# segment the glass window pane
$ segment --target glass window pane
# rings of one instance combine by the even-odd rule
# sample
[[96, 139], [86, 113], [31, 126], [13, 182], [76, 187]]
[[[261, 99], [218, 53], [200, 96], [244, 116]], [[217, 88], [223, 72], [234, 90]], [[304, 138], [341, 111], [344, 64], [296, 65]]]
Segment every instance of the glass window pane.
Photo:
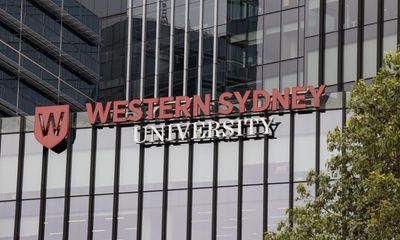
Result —
[[134, 240], [136, 239], [137, 225], [137, 194], [119, 194], [119, 202], [118, 225], [118, 239], [129, 239]]
[[192, 240], [202, 240], [211, 238], [212, 231], [211, 227], [212, 219], [212, 189], [194, 189], [193, 192], [192, 218]]
[[169, 165], [168, 188], [171, 189], [183, 188], [187, 188], [188, 172], [188, 149], [189, 149], [187, 144], [183, 144], [178, 146], [169, 146]]
[[76, 135], [75, 140], [73, 145], [72, 158], [71, 183], [71, 195], [88, 194], [89, 190], [90, 173], [91, 149], [91, 141], [92, 129], [76, 129]]
[[70, 209], [69, 232], [69, 238], [72, 239], [86, 239], [87, 237], [87, 226], [88, 212], [89, 198], [87, 197], [72, 197], [70, 200]]
[[218, 157], [218, 186], [229, 185], [238, 185], [238, 142], [220, 142], [218, 148], [219, 146]]
[[93, 231], [92, 229], [93, 235], [93, 239], [112, 239], [112, 220], [113, 212], [112, 214], [113, 206], [113, 195], [105, 195], [101, 196], [96, 196], [95, 199], [94, 216]]
[[353, 29], [349, 30], [346, 30], [344, 34], [344, 48], [343, 55], [344, 53], [343, 60], [343, 81], [346, 82], [355, 81], [357, 78], [357, 29]]
[[325, 30], [326, 32], [330, 32], [337, 31], [338, 29], [338, 23], [339, 5], [339, 1], [337, 0], [326, 0], [326, 13], [325, 26]]
[[308, 0], [310, 1], [306, 1], [306, 29], [305, 27], [306, 32], [306, 36], [318, 35], [319, 31], [319, 19], [320, 5], [320, 1], [318, 0]]
[[283, 9], [296, 7], [298, 4], [298, 0], [285, 0], [283, 1], [282, 2], [282, 7]]
[[340, 110], [337, 110], [333, 111], [326, 111], [325, 113], [321, 113], [320, 120], [320, 169], [321, 171], [326, 169], [326, 163], [333, 154], [336, 154], [336, 152], [332, 153], [333, 152], [328, 152], [327, 147], [327, 140], [328, 132], [333, 131], [338, 125], [341, 129], [342, 117], [342, 111]]
[[160, 190], [162, 189], [163, 181], [163, 176], [164, 154], [164, 147], [150, 147], [152, 148], [148, 148], [145, 150], [144, 161], [144, 189], [147, 190]]
[[265, 3], [265, 11], [266, 13], [278, 11], [281, 9], [281, 2], [283, 1], [279, 0], [266, 0], [264, 1]]
[[32, 133], [27, 133], [25, 137], [25, 154], [24, 158], [23, 193], [23, 198], [36, 198], [40, 196], [41, 181], [42, 165], [42, 155], [43, 145], [39, 144]]
[[377, 69], [377, 25], [375, 24], [373, 25], [365, 26], [364, 29], [364, 33], [363, 54], [363, 78], [369, 78], [375, 76]]
[[319, 79], [318, 75], [319, 57], [319, 39], [318, 37], [314, 37], [312, 38], [307, 38], [305, 44], [305, 68], [304, 75], [305, 73], [304, 79], [308, 86], [309, 85], [318, 85]]
[[230, 187], [226, 188], [218, 188], [218, 196], [217, 217], [217, 240], [233, 239], [237, 239], [237, 187]]
[[268, 168], [268, 182], [285, 182], [289, 181], [289, 148], [290, 118], [290, 114], [286, 114], [282, 116], [273, 116], [275, 122], [279, 122], [281, 123], [276, 130], [275, 135], [275, 139], [269, 139], [268, 158], [269, 165]]
[[162, 209], [162, 192], [148, 192], [144, 193], [143, 200], [143, 209], [142, 232], [142, 240], [156, 240], [161, 239], [161, 231]]
[[212, 186], [213, 176], [213, 144], [208, 143], [206, 144], [195, 144], [193, 148], [194, 148], [193, 159], [193, 187], [208, 187]]
[[264, 155], [264, 140], [263, 139], [259, 140], [252, 140], [244, 142], [243, 155], [243, 184], [250, 184], [263, 183]]
[[305, 180], [307, 175], [309, 171], [313, 168], [315, 169], [315, 139], [316, 119], [315, 113], [310, 114], [301, 114], [295, 115], [295, 128], [294, 155], [294, 181], [301, 181]]
[[[297, 57], [298, 35], [298, 9], [294, 9], [282, 12], [282, 53], [281, 59], [287, 59]], [[276, 44], [272, 47], [276, 47]]]
[[66, 151], [63, 151], [63, 152], [59, 154], [49, 150], [48, 162], [47, 179], [47, 197], [50, 197], [63, 196], [65, 191], [65, 185], [66, 163]]
[[285, 214], [286, 209], [289, 207], [289, 185], [287, 184], [278, 184], [276, 185], [268, 185], [268, 230], [271, 231], [275, 231], [279, 222], [283, 220], [287, 217]]
[[384, 20], [393, 19], [397, 18], [398, 14], [397, 12], [398, 8], [398, 0], [384, 0]]
[[271, 93], [273, 88], [279, 89], [279, 76], [280, 72], [279, 63], [274, 63], [276, 64], [264, 65], [263, 68], [263, 85], [264, 90], [270, 91]]
[[364, 0], [364, 25], [377, 22], [378, 8], [378, 0]]
[[22, 203], [21, 216], [21, 220], [20, 239], [38, 239], [39, 217], [40, 201], [38, 200], [31, 200], [27, 201], [23, 201]]
[[95, 182], [96, 190], [96, 194], [101, 193], [110, 193], [113, 191], [114, 179], [115, 155], [115, 148], [116, 132], [114, 127], [113, 129], [107, 128], [97, 130], [97, 138], [96, 161], [96, 184]]
[[393, 21], [389, 21], [384, 23], [384, 29], [383, 48], [383, 53], [384, 55], [386, 51], [390, 51], [394, 52], [396, 50], [397, 44], [397, 21], [395, 20]]
[[280, 24], [280, 20], [281, 18], [280, 13], [276, 13], [272, 14], [266, 15], [264, 20], [265, 26], [264, 35], [265, 33], [264, 40], [264, 63], [268, 63], [272, 62], [279, 61], [280, 57]]
[[0, 200], [8, 200], [15, 199], [16, 186], [17, 180], [18, 159], [19, 139], [19, 134], [10, 134], [6, 135], [1, 135], [1, 145], [0, 168]]
[[244, 187], [243, 190], [242, 223], [242, 239], [246, 239], [250, 240], [255, 239], [262, 239], [263, 233], [263, 186], [253, 186], [251, 187]]
[[282, 90], [289, 87], [289, 88], [297, 86], [297, 75], [298, 71], [297, 70], [297, 66], [298, 62], [297, 59], [293, 59], [295, 60], [284, 61], [286, 62], [281, 62], [281, 85], [280, 89]]
[[344, 23], [344, 28], [352, 28], [357, 26], [358, 24], [358, 1], [350, 0], [345, 0], [345, 4]]
[[45, 231], [45, 239], [62, 239], [63, 235], [63, 231], [64, 209], [64, 198], [56, 198], [54, 199], [47, 199], [46, 202], [46, 210]]
[[0, 203], [0, 239], [13, 239], [14, 233], [14, 227], [15, 207], [15, 202], [4, 202]]
[[324, 72], [324, 83], [327, 85], [333, 85], [338, 83], [337, 78], [338, 55], [338, 50], [337, 46], [338, 42], [338, 35], [337, 33], [334, 33], [326, 35], [325, 42], [325, 51]]
[[187, 191], [180, 190], [178, 191], [169, 191], [168, 196], [167, 224], [167, 240], [182, 240], [186, 239], [186, 232], [187, 210]]
[[133, 135], [133, 128], [121, 128], [121, 145], [120, 168], [120, 192], [130, 192], [137, 191], [138, 187], [139, 151], [140, 145], [134, 142]]

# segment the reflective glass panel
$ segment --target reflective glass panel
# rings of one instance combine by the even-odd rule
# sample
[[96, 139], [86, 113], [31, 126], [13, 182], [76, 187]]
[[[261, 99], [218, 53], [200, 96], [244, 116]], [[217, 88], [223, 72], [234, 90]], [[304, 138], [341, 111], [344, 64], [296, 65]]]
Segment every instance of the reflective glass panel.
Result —
[[265, 15], [264, 22], [265, 23], [264, 28], [264, 63], [269, 63], [277, 61], [279, 61], [280, 57], [280, 33], [281, 29], [280, 28], [280, 24], [281, 14], [279, 13], [275, 13], [273, 14]]
[[344, 54], [343, 61], [343, 81], [346, 82], [355, 81], [357, 78], [357, 29], [353, 29], [349, 30], [346, 30], [344, 34], [344, 47], [343, 56]]
[[171, 189], [183, 188], [187, 188], [188, 172], [188, 144], [184, 144], [177, 146], [169, 146], [169, 164], [168, 171], [169, 169], [168, 182], [168, 188]]
[[136, 240], [137, 224], [137, 194], [119, 194], [119, 202], [118, 225], [118, 239], [129, 239]]
[[21, 216], [21, 220], [20, 239], [26, 240], [30, 239], [28, 240], [38, 239], [39, 218], [40, 202], [39, 200], [30, 200], [28, 201], [23, 201], [22, 203]]
[[91, 145], [92, 129], [76, 129], [76, 135], [75, 140], [73, 145], [72, 158], [71, 183], [71, 195], [88, 194], [89, 190], [90, 173], [91, 149]]
[[345, 0], [345, 9], [344, 24], [344, 28], [349, 28], [356, 27], [358, 24], [358, 1], [350, 0]]
[[219, 148], [218, 155], [218, 186], [229, 185], [234, 185], [238, 184], [238, 142], [220, 142], [218, 148]]
[[212, 189], [194, 189], [193, 192], [192, 218], [192, 240], [202, 240], [211, 238], [211, 233], [212, 211]]
[[[282, 49], [281, 58], [282, 60], [297, 57], [298, 35], [298, 9], [293, 9], [291, 10], [283, 11], [282, 14]], [[276, 42], [271, 46], [272, 47], [276, 47]]]
[[276, 185], [268, 185], [268, 230], [271, 231], [275, 231], [279, 222], [283, 220], [287, 217], [285, 214], [286, 209], [289, 207], [289, 185], [287, 184], [278, 184]]
[[[61, 153], [56, 153], [50, 150], [49, 153], [48, 160], [47, 183], [47, 197], [50, 197], [63, 196], [65, 191], [65, 185], [66, 163], [66, 152], [68, 151], [64, 151]], [[89, 172], [86, 173], [89, 174]]]
[[128, 192], [137, 191], [138, 186], [139, 160], [139, 155], [140, 145], [134, 142], [133, 133], [133, 128], [121, 128], [121, 144], [120, 167], [120, 177], [119, 181], [120, 187], [120, 192]]
[[263, 183], [264, 155], [264, 140], [262, 139], [260, 140], [256, 140], [244, 141], [243, 156], [243, 184], [250, 184]]
[[319, 73], [318, 69], [319, 63], [319, 39], [318, 37], [314, 37], [312, 38], [307, 38], [305, 42], [305, 60], [304, 79], [308, 86], [309, 85], [318, 85], [319, 79], [318, 75]]
[[268, 182], [287, 182], [289, 179], [289, 144], [290, 122], [290, 118], [289, 114], [286, 114], [282, 116], [274, 116], [274, 121], [281, 123], [276, 130], [275, 135], [275, 139], [269, 139], [268, 158], [269, 165], [268, 168]]
[[69, 238], [72, 239], [86, 239], [87, 237], [87, 226], [89, 199], [89, 197], [72, 197], [70, 200], [70, 209], [69, 232]]
[[162, 189], [163, 181], [164, 151], [164, 147], [150, 147], [152, 148], [148, 148], [145, 150], [144, 169], [144, 189], [147, 190], [160, 190]]
[[398, 0], [384, 0], [384, 20], [393, 19], [397, 18], [398, 12], [397, 14], [398, 6]]
[[114, 179], [115, 155], [115, 150], [116, 132], [114, 127], [113, 129], [107, 128], [102, 129], [98, 129], [97, 134], [97, 139], [96, 162], [96, 184], [95, 182], [96, 190], [96, 194], [101, 193], [110, 193], [113, 191]]
[[248, 240], [257, 239], [262, 239], [263, 233], [263, 186], [252, 186], [250, 187], [243, 187], [242, 223], [242, 239], [250, 239]]
[[213, 174], [213, 144], [206, 143], [208, 144], [194, 144], [193, 163], [193, 187], [203, 187], [212, 186]]
[[16, 186], [17, 180], [18, 159], [19, 139], [19, 134], [10, 134], [6, 135], [1, 135], [1, 144], [0, 167], [0, 200], [8, 200], [15, 199]]
[[142, 240], [155, 240], [161, 239], [161, 235], [162, 205], [162, 192], [149, 192], [144, 194], [143, 199], [143, 209], [142, 232]]
[[311, 169], [315, 169], [315, 143], [316, 119], [315, 112], [311, 114], [301, 114], [295, 115], [295, 135], [294, 146], [294, 181], [300, 181], [305, 180], [308, 173]]
[[364, 27], [363, 58], [363, 78], [369, 78], [375, 76], [377, 69], [377, 25], [375, 24], [373, 25], [369, 25]]
[[337, 0], [326, 0], [326, 13], [325, 18], [326, 16], [325, 23], [325, 31], [328, 32], [337, 31], [338, 29], [338, 25], [339, 5], [339, 1]]
[[45, 239], [51, 239], [53, 240], [58, 239], [62, 239], [63, 235], [63, 231], [64, 209], [64, 198], [57, 198], [53, 199], [47, 199], [46, 202], [46, 210], [45, 231]]
[[338, 42], [338, 35], [337, 33], [333, 33], [331, 34], [327, 34], [325, 38], [325, 55], [324, 68], [325, 66], [324, 73], [324, 83], [327, 85], [333, 85], [338, 83], [337, 77], [338, 55], [338, 50], [337, 46]]
[[229, 187], [227, 188], [219, 188], [218, 190], [217, 223], [217, 240], [224, 240], [226, 239], [233, 240], [237, 238], [237, 187]]
[[112, 214], [113, 207], [113, 195], [105, 195], [101, 196], [96, 196], [95, 199], [94, 216], [93, 231], [92, 229], [93, 235], [93, 239], [112, 239], [112, 225], [113, 213]]
[[0, 239], [12, 239], [14, 234], [14, 227], [15, 207], [15, 202], [4, 202], [0, 203]]
[[384, 23], [384, 29], [383, 48], [383, 53], [384, 55], [386, 51], [393, 51], [393, 53], [396, 49], [397, 43], [397, 21], [395, 20], [391, 21], [389, 21]]
[[306, 33], [306, 36], [310, 36], [315, 35], [319, 33], [319, 23], [320, 1], [318, 0], [310, 0], [306, 1], [306, 21], [305, 19], [306, 25], [305, 29]]
[[364, 0], [364, 25], [377, 22], [378, 10], [378, 0]]
[[41, 180], [42, 166], [42, 154], [43, 146], [39, 143], [37, 141], [32, 133], [27, 133], [25, 137], [25, 153], [24, 160], [23, 193], [23, 198], [34, 198], [40, 196]]
[[186, 239], [186, 233], [187, 211], [187, 190], [180, 190], [178, 191], [169, 191], [168, 196], [167, 224], [167, 240], [182, 240]]
[[326, 162], [337, 152], [329, 152], [327, 149], [327, 140], [328, 132], [333, 131], [337, 126], [341, 129], [342, 119], [342, 111], [340, 110], [336, 110], [332, 111], [326, 111], [325, 113], [321, 113], [320, 126], [320, 169], [325, 171], [326, 167]]

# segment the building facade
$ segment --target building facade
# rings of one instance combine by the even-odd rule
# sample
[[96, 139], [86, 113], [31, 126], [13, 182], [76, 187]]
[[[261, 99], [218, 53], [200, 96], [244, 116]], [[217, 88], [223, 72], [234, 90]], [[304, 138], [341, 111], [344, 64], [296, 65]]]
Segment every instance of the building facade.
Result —
[[[280, 123], [273, 138], [239, 139], [232, 141], [215, 140], [203, 143], [191, 142], [157, 146], [134, 143], [133, 126], [129, 124], [89, 124], [86, 113], [75, 112], [71, 116], [70, 136], [66, 150], [58, 154], [42, 146], [34, 137], [32, 116], [1, 118], [0, 173], [0, 239], [138, 239], [149, 240], [164, 239], [261, 240], [265, 231], [276, 229], [278, 221], [286, 219], [285, 210], [305, 203], [296, 200], [296, 186], [305, 181], [308, 170], [324, 171], [326, 161], [332, 154], [326, 150], [327, 133], [337, 126], [342, 127], [348, 116], [345, 110], [349, 90], [356, 79], [363, 78], [369, 81], [380, 67], [386, 50], [394, 50], [399, 40], [399, 3], [395, 0], [268, 0], [263, 1], [219, 0], [172, 0], [92, 1], [82, 0], [78, 4], [80, 10], [69, 12], [76, 18], [81, 15], [81, 23], [67, 19], [65, 24], [77, 24], [65, 28], [79, 32], [76, 27], [86, 21], [97, 27], [97, 36], [101, 36], [101, 41], [86, 49], [86, 43], [71, 45], [83, 47], [80, 51], [59, 46], [55, 77], [60, 92], [63, 81], [62, 73], [69, 56], [75, 56], [78, 60], [97, 51], [98, 66], [83, 62], [79, 62], [98, 74], [98, 96], [90, 98], [102, 101], [200, 95], [204, 98], [208, 93], [214, 101], [224, 92], [243, 92], [250, 89], [283, 90], [289, 87], [327, 85], [319, 109], [267, 111], [265, 115], [272, 116]], [[0, 51], [8, 62], [17, 51], [17, 89], [25, 87], [25, 68], [22, 60], [26, 54], [23, 50], [25, 29], [27, 36], [33, 32], [19, 21], [18, 38], [11, 33], [13, 23], [9, 18], [4, 24], [7, 38], [0, 38], [5, 50]], [[10, 6], [18, 5], [20, 1], [4, 1], [6, 7], [0, 9], [0, 16], [23, 18], [34, 11], [27, 11], [23, 14]], [[71, 1], [22, 1], [24, 5], [33, 2], [49, 15], [49, 10], [44, 7], [56, 4], [66, 11]], [[47, 28], [41, 23], [42, 30], [36, 32], [48, 41], [62, 45], [60, 35], [46, 35]], [[32, 101], [35, 105], [49, 105], [57, 103], [75, 104], [59, 93], [52, 103]], [[5, 83], [14, 83], [15, 78], [8, 69], [4, 69]], [[2, 89], [3, 98], [13, 95], [11, 90]], [[48, 63], [43, 58], [31, 59], [35, 64]], [[45, 73], [36, 73], [39, 80], [46, 81]], [[34, 96], [18, 90], [20, 98]], [[23, 110], [22, 99], [13, 104]], [[84, 17], [87, 10], [96, 17]], [[86, 97], [80, 104], [93, 101]], [[90, 38], [89, 30], [82, 37]], [[26, 23], [36, 27], [33, 20]], [[317, 185], [309, 188], [315, 193]]]

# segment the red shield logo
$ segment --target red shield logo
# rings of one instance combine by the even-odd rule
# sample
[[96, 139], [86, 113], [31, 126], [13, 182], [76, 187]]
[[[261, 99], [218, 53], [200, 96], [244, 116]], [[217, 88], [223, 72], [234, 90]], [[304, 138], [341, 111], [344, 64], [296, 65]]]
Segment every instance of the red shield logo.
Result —
[[66, 140], [68, 134], [68, 130], [70, 118], [69, 116], [70, 110], [70, 105], [58, 105], [54, 106], [36, 107], [35, 112], [34, 130], [34, 134], [37, 140], [44, 146], [50, 149], [55, 148]]

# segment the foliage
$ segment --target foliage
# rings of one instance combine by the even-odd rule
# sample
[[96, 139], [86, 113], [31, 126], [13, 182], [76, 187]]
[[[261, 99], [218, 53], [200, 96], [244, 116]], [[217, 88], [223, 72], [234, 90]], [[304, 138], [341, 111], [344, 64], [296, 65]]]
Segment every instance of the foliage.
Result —
[[327, 162], [327, 169], [325, 173], [318, 174], [314, 171], [310, 172], [307, 181], [307, 185], [319, 184], [316, 198], [312, 199], [304, 186], [300, 185], [298, 191], [302, 199], [310, 199], [305, 206], [286, 211], [292, 221], [287, 220], [279, 224], [277, 233], [265, 233], [265, 240], [275, 240], [346, 239], [368, 240], [385, 239], [400, 239], [400, 51], [393, 53], [388, 53], [381, 68], [369, 87], [363, 80], [358, 80], [352, 88], [349, 109], [351, 115], [342, 131], [338, 127], [328, 134], [328, 150], [338, 153]]

